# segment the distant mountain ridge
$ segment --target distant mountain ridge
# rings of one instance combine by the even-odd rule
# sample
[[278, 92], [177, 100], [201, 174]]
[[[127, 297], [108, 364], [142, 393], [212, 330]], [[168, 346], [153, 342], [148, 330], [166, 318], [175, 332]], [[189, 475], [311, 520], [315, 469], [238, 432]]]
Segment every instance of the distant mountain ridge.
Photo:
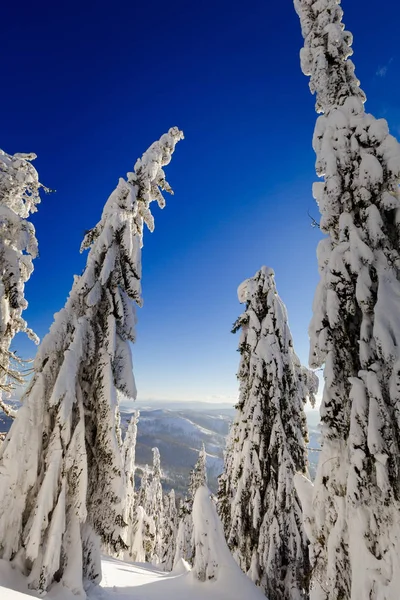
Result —
[[[163, 485], [167, 490], [173, 487], [178, 495], [184, 495], [187, 489], [190, 472], [197, 460], [199, 450], [204, 442], [207, 455], [207, 467], [210, 490], [217, 492], [217, 478], [223, 469], [223, 454], [229, 429], [234, 413], [234, 409], [200, 411], [196, 410], [176, 410], [156, 408], [141, 409], [138, 425], [136, 453], [137, 466], [141, 469], [147, 464], [151, 467], [152, 457], [152, 449], [155, 445], [160, 449], [162, 471], [164, 476]], [[121, 412], [121, 426], [124, 431], [132, 413]]]
[[[190, 408], [194, 403], [173, 403], [174, 408], [160, 408], [166, 405], [155, 402], [152, 406], [140, 409], [136, 453], [136, 459], [140, 473], [146, 463], [151, 467], [152, 457], [151, 449], [155, 446], [159, 448], [161, 456], [161, 465], [164, 477], [163, 486], [167, 491], [173, 487], [178, 495], [184, 495], [187, 489], [189, 474], [197, 459], [198, 453], [203, 442], [207, 453], [207, 467], [210, 490], [216, 494], [218, 487], [218, 476], [223, 472], [223, 455], [226, 444], [226, 437], [235, 414], [235, 408], [226, 404], [221, 408], [214, 408], [212, 404], [204, 403], [196, 403], [196, 409]], [[309, 469], [311, 478], [314, 478], [319, 455], [319, 411], [308, 411], [307, 416], [309, 427]], [[132, 412], [123, 411], [120, 416], [124, 431]], [[175, 409], [178, 404], [181, 409]]]
[[[226, 437], [235, 414], [234, 407], [226, 403], [188, 402], [167, 402], [145, 401], [121, 403], [121, 426], [124, 433], [128, 422], [134, 410], [141, 410], [138, 425], [136, 453], [137, 471], [137, 484], [139, 484], [142, 471], [147, 463], [151, 469], [152, 459], [152, 448], [156, 446], [160, 450], [163, 479], [163, 486], [166, 491], [174, 488], [178, 496], [183, 496], [187, 489], [190, 472], [197, 460], [199, 450], [204, 442], [207, 455], [207, 466], [209, 485], [212, 492], [216, 493], [218, 486], [217, 478], [223, 472], [223, 455], [226, 444]], [[309, 463], [310, 475], [314, 479], [319, 453], [319, 411], [308, 411], [307, 415], [310, 440]], [[13, 420], [0, 411], [0, 440], [10, 427]]]

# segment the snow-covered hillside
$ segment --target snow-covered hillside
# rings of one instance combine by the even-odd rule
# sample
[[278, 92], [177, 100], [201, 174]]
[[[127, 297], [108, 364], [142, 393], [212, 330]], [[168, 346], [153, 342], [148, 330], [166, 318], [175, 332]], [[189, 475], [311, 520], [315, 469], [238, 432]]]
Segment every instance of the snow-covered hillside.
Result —
[[[136, 449], [136, 459], [139, 467], [152, 463], [152, 449], [155, 445], [160, 449], [163, 478], [163, 487], [167, 490], [174, 488], [178, 495], [186, 492], [189, 473], [197, 460], [199, 450], [204, 442], [207, 454], [207, 469], [209, 486], [212, 492], [216, 494], [218, 487], [217, 479], [223, 470], [223, 454], [226, 444], [226, 437], [235, 412], [233, 408], [218, 409], [214, 410], [209, 408], [199, 407], [195, 410], [188, 408], [186, 404], [183, 409], [152, 407], [141, 409], [138, 427], [138, 433]], [[312, 449], [319, 449], [319, 442], [320, 434], [318, 424], [319, 415], [318, 411], [311, 411], [307, 413], [310, 442], [308, 446]], [[309, 467], [311, 478], [314, 479], [319, 453], [312, 450], [309, 453]], [[121, 415], [124, 431], [133, 412], [126, 409]]]
[[[152, 448], [155, 446], [159, 448], [161, 456], [161, 464], [163, 475], [163, 485], [166, 490], [174, 488], [177, 493], [183, 495], [186, 491], [189, 474], [197, 460], [199, 451], [204, 443], [207, 454], [207, 467], [210, 489], [215, 493], [217, 489], [217, 478], [223, 469], [223, 454], [226, 442], [226, 438], [234, 413], [234, 409], [216, 410], [193, 410], [189, 409], [173, 410], [164, 408], [141, 409], [138, 428], [136, 451], [136, 460], [139, 467], [152, 463]], [[122, 428], [125, 430], [132, 413], [127, 411], [121, 414]]]

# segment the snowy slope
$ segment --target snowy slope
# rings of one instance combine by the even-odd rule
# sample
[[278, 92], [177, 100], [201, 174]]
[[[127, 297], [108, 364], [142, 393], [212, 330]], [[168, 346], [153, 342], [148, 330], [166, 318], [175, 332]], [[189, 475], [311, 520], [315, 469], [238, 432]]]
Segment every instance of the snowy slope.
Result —
[[[103, 577], [101, 588], [95, 588], [89, 593], [88, 600], [156, 600], [221, 600], [265, 600], [265, 596], [236, 568], [226, 574], [218, 581], [201, 583], [195, 579], [192, 573], [181, 571], [176, 573], [166, 574], [147, 564], [132, 564], [105, 557], [103, 561]], [[11, 569], [9, 563], [0, 560], [0, 600], [27, 600], [32, 597], [39, 597], [28, 590], [24, 578]], [[64, 589], [56, 588], [45, 597], [49, 600], [77, 600], [77, 598]]]

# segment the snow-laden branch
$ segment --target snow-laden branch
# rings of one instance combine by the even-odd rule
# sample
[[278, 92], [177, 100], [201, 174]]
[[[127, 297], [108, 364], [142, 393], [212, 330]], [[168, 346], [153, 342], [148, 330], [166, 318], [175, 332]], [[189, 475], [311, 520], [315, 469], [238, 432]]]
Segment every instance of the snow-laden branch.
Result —
[[316, 95], [316, 112], [326, 112], [334, 105], [342, 105], [348, 96], [356, 98], [361, 102], [365, 102], [365, 95], [359, 86], [360, 82], [356, 77], [354, 64], [349, 58], [353, 53], [351, 46], [353, 39], [352, 34], [346, 30], [342, 22], [343, 12], [340, 6], [340, 0], [294, 0], [295, 9], [299, 16], [305, 43], [300, 55], [302, 71], [305, 75], [310, 76], [310, 91]]

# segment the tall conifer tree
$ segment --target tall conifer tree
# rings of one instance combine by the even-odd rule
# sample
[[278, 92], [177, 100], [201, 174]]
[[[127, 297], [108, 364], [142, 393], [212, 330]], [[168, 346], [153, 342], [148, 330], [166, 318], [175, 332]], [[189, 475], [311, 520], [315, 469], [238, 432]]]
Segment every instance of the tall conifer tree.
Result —
[[129, 553], [129, 549], [132, 545], [133, 541], [133, 527], [135, 519], [135, 501], [136, 497], [135, 490], [135, 479], [136, 463], [135, 465], [136, 450], [137, 426], [140, 414], [140, 411], [135, 411], [129, 422], [122, 448], [126, 488], [125, 489], [125, 495], [123, 503], [124, 513], [123, 518], [126, 525], [124, 533], [124, 541]]
[[196, 463], [190, 474], [188, 492], [184, 500], [181, 502], [178, 513], [179, 521], [174, 562], [174, 567], [178, 562], [182, 558], [191, 564], [193, 564], [195, 550], [193, 534], [193, 506], [194, 498], [199, 487], [207, 485], [206, 456], [205, 448], [203, 443]]
[[241, 356], [238, 374], [240, 393], [236, 416], [229, 436], [225, 460], [225, 474], [221, 477], [218, 507], [229, 547], [239, 565], [265, 592], [269, 600], [301, 600], [307, 598], [308, 556], [307, 542], [302, 522], [301, 508], [293, 480], [295, 472], [307, 473], [307, 429], [304, 408], [307, 398], [313, 401], [317, 386], [317, 377], [301, 365], [294, 351], [292, 338], [288, 325], [286, 308], [277, 294], [273, 270], [262, 266], [255, 276], [242, 283], [238, 290], [239, 301], [246, 304], [245, 310], [234, 325], [233, 332], [241, 331], [239, 349]]
[[151, 562], [157, 564], [161, 562], [163, 552], [162, 548], [163, 542], [163, 530], [164, 522], [163, 497], [161, 479], [161, 474], [160, 453], [156, 446], [153, 450], [153, 471], [151, 483], [149, 487], [149, 499], [147, 503], [146, 514], [154, 521], [154, 533], [155, 537], [154, 554], [151, 558]]
[[39, 190], [42, 187], [38, 180], [38, 173], [31, 163], [36, 158], [35, 154], [19, 154], [10, 155], [0, 150], [0, 407], [10, 416], [15, 417], [13, 409], [6, 403], [1, 395], [11, 391], [15, 384], [23, 383], [23, 376], [21, 372], [21, 362], [10, 350], [11, 343], [17, 333], [24, 332], [37, 344], [37, 338], [21, 315], [27, 306], [24, 291], [25, 284], [32, 274], [33, 268], [33, 260], [37, 255], [38, 248], [34, 225], [27, 220], [31, 214], [37, 211], [37, 206], [40, 202]]
[[162, 565], [165, 571], [171, 571], [173, 567], [173, 563], [175, 555], [176, 546], [177, 528], [178, 517], [175, 494], [174, 490], [170, 490], [172, 491], [164, 496], [164, 516], [163, 539]]
[[320, 278], [314, 301], [314, 313], [310, 328], [311, 343], [310, 362], [312, 367], [324, 366], [325, 384], [321, 409], [322, 431], [322, 450], [312, 497], [312, 507], [306, 507], [313, 524], [311, 531], [311, 560], [314, 571], [312, 599], [393, 600], [398, 599], [400, 586], [400, 284], [400, 194], [400, 145], [390, 134], [385, 119], [377, 120], [364, 110], [365, 95], [359, 86], [351, 56], [352, 34], [345, 30], [340, 0], [295, 0], [295, 7], [300, 18], [305, 43], [301, 53], [301, 68], [310, 78], [310, 91], [316, 95], [316, 109], [321, 115], [316, 122], [313, 144], [317, 157], [317, 173], [323, 180], [315, 184], [313, 192], [321, 213], [320, 229], [327, 236], [319, 243], [318, 254]]
[[175, 127], [154, 143], [136, 164], [133, 173], [128, 173], [127, 180], [121, 179], [105, 205], [101, 220], [85, 237], [81, 248], [89, 250], [86, 268], [80, 277], [76, 277], [65, 307], [59, 312], [35, 359], [33, 378], [13, 425], [0, 451], [0, 557], [6, 559], [17, 558], [29, 575], [29, 586], [43, 592], [57, 579], [77, 594], [84, 595], [82, 579], [96, 581], [100, 578], [98, 546], [95, 536], [99, 536], [103, 544], [116, 552], [125, 546], [122, 538], [125, 485], [119, 431], [118, 391], [131, 398], [136, 396], [129, 343], [135, 340], [135, 303], [141, 305], [141, 252], [144, 222], [152, 230], [154, 226], [149, 204], [156, 199], [161, 207], [165, 204], [160, 190], [169, 190], [162, 167], [169, 163], [176, 144], [183, 136]]

